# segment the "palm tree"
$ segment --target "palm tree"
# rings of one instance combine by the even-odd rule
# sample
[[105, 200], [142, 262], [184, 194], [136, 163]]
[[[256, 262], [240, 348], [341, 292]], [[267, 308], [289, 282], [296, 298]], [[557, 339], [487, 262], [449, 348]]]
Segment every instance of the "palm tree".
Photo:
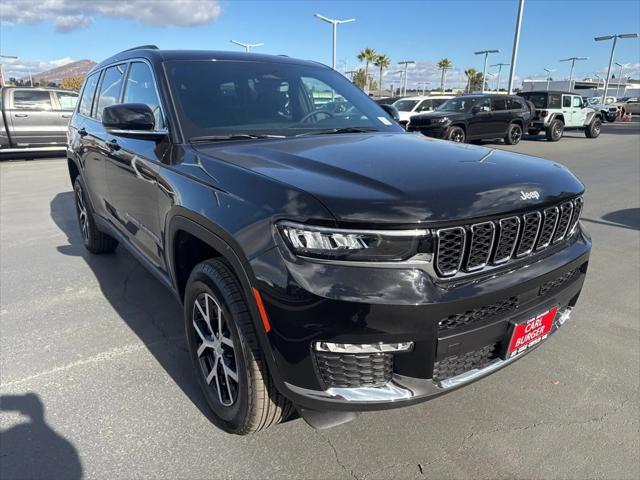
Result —
[[365, 78], [368, 78], [368, 72], [369, 64], [375, 61], [377, 55], [374, 49], [367, 47], [358, 53], [357, 59], [362, 62], [363, 60], [365, 63]]
[[377, 54], [373, 64], [379, 68], [379, 89], [378, 89], [380, 98], [382, 96], [383, 84], [383, 70], [389, 67], [391, 62], [389, 57], [385, 54]]
[[449, 69], [453, 68], [453, 63], [447, 58], [442, 58], [437, 64], [438, 67], [441, 71], [441, 80], [440, 89], [443, 93], [444, 91], [444, 87], [446, 72], [447, 69]]
[[478, 71], [473, 68], [470, 68], [466, 70], [465, 69], [464, 73], [468, 80], [467, 87], [466, 89], [468, 94], [471, 92], [472, 84], [473, 81], [477, 75]]

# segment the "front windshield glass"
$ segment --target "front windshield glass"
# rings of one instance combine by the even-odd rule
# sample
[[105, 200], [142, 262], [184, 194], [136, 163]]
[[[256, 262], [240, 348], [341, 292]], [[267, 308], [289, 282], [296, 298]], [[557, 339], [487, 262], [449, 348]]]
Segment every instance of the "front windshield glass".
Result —
[[434, 110], [438, 111], [461, 112], [470, 112], [473, 106], [480, 100], [484, 99], [484, 97], [456, 97], [458, 98], [453, 98], [446, 101], [441, 105]]
[[282, 62], [238, 61], [208, 61], [191, 60], [165, 62], [165, 68], [183, 132], [188, 140], [198, 137], [234, 135], [275, 135], [290, 136], [317, 131], [350, 128], [371, 131], [403, 131], [383, 110], [343, 76], [328, 68]]
[[418, 102], [418, 100], [413, 100], [401, 99], [393, 103], [393, 105], [398, 111], [409, 112], [410, 112], [414, 109]]

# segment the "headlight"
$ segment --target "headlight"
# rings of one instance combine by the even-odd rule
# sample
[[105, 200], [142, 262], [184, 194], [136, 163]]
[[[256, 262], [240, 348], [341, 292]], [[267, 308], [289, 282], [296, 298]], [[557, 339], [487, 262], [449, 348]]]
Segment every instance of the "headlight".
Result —
[[351, 230], [327, 228], [287, 222], [282, 222], [277, 225], [278, 230], [289, 248], [299, 256], [325, 259], [359, 261], [401, 261], [410, 258], [419, 253], [431, 253], [431, 236], [428, 230]]
[[438, 123], [443, 124], [449, 123], [450, 121], [451, 120], [447, 117], [443, 117], [438, 120]]

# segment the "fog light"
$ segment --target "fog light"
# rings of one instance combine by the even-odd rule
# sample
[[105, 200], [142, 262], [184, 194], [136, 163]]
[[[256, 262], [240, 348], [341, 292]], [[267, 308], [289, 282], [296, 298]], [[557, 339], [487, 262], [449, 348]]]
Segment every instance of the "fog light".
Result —
[[323, 342], [315, 342], [315, 351], [338, 353], [354, 354], [365, 353], [388, 353], [409, 351], [413, 349], [414, 342], [383, 343], [363, 344], [350, 344]]

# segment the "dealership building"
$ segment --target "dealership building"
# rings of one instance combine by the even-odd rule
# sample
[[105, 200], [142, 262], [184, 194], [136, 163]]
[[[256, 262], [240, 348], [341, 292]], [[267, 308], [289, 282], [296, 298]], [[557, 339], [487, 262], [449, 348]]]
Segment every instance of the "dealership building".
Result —
[[[571, 91], [582, 96], [591, 97], [602, 96], [605, 87], [604, 80], [598, 79], [572, 80], [570, 85], [568, 80], [551, 81], [536, 79], [524, 79], [522, 83], [522, 92], [545, 90], [562, 91]], [[618, 98], [627, 97], [635, 97], [640, 96], [640, 80], [626, 79], [619, 81], [613, 78], [609, 83], [607, 90], [607, 95]]]

